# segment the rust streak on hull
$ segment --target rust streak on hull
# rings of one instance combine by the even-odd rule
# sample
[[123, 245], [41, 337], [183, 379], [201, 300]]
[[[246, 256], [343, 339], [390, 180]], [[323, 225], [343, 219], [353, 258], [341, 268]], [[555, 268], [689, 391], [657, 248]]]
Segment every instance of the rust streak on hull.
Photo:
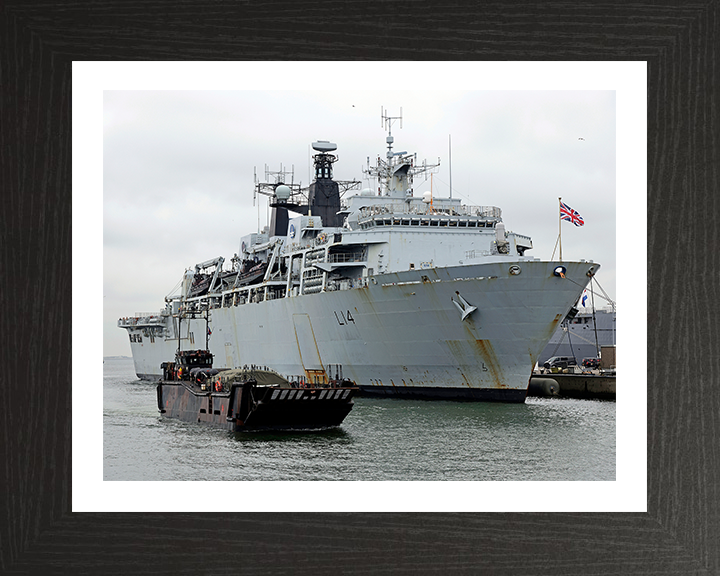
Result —
[[477, 339], [475, 341], [475, 345], [480, 355], [483, 359], [493, 379], [497, 384], [498, 387], [504, 388], [508, 387], [505, 383], [499, 361], [493, 348], [489, 340]]

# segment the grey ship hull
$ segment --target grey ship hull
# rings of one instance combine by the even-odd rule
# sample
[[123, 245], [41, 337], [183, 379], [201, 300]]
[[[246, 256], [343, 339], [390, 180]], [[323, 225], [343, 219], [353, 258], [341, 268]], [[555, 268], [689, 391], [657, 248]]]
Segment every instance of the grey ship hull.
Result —
[[[524, 401], [533, 364], [590, 279], [585, 274], [599, 265], [583, 262], [564, 262], [565, 279], [552, 274], [558, 262], [508, 261], [376, 275], [363, 287], [211, 309], [209, 347], [215, 356], [215, 367], [264, 364], [286, 375], [309, 375], [332, 364], [342, 364], [344, 376], [356, 382], [364, 394], [404, 397]], [[138, 377], [155, 379], [160, 376], [160, 363], [173, 357], [179, 340], [167, 337], [177, 320], [169, 316], [164, 336], [131, 343]], [[182, 321], [180, 347], [205, 347], [205, 319]], [[521, 274], [510, 274], [510, 266], [520, 266]]]

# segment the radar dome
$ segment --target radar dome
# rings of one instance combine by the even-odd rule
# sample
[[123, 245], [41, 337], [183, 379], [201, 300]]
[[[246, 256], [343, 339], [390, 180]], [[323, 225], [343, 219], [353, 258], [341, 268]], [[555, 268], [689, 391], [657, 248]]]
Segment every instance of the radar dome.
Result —
[[427, 191], [423, 193], [423, 196], [422, 201], [427, 204], [430, 204], [432, 201], [432, 193], [431, 191]]
[[291, 190], [288, 186], [284, 185], [279, 185], [275, 190], [275, 195], [277, 200], [282, 201], [286, 201], [290, 198], [291, 194]]

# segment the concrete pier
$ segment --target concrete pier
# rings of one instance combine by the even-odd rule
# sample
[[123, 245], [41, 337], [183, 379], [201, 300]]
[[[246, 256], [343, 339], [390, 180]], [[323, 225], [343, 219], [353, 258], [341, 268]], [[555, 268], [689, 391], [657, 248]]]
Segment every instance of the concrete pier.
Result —
[[551, 374], [532, 375], [528, 389], [528, 396], [549, 397], [561, 397], [589, 399], [616, 400], [616, 376], [612, 375], [585, 373], [549, 373]]

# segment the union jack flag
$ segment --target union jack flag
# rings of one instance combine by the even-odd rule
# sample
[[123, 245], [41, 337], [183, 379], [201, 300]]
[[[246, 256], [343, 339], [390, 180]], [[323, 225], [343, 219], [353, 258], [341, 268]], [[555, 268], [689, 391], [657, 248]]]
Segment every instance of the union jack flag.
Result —
[[560, 216], [562, 220], [565, 220], [570, 222], [577, 226], [581, 226], [584, 225], [584, 221], [578, 212], [571, 208], [567, 205], [561, 202], [560, 203]]

